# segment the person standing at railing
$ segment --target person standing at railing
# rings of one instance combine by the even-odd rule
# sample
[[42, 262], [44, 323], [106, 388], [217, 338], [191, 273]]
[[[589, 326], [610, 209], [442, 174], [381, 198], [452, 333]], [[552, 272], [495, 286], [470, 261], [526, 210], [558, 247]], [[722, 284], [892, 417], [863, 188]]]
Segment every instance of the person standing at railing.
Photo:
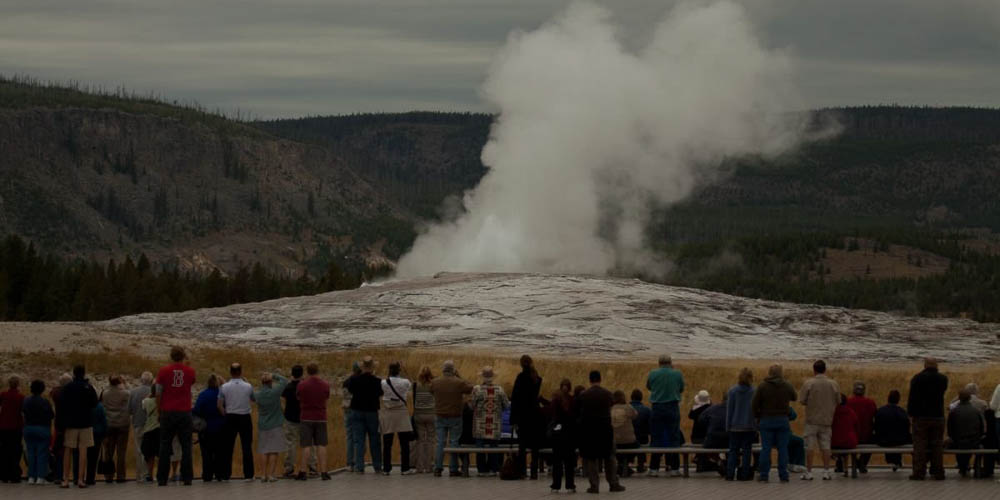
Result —
[[382, 436], [383, 449], [382, 453], [383, 461], [382, 474], [389, 475], [392, 469], [392, 446], [395, 434], [400, 444], [401, 468], [401, 475], [409, 475], [414, 472], [410, 467], [410, 438], [413, 431], [412, 422], [407, 406], [407, 402], [412, 385], [410, 380], [401, 376], [402, 367], [399, 361], [390, 363], [387, 377], [381, 381], [383, 395], [382, 400], [382, 407], [379, 412], [380, 429]]
[[104, 443], [104, 460], [115, 464], [110, 473], [105, 475], [105, 482], [110, 483], [114, 480], [113, 475], [117, 478], [117, 483], [124, 483], [126, 474], [125, 455], [127, 448], [130, 433], [129, 402], [130, 397], [129, 393], [124, 387], [123, 380], [120, 375], [112, 375], [109, 380], [110, 386], [102, 392], [100, 398], [105, 408], [108, 422], [108, 431]]
[[281, 405], [281, 396], [289, 381], [278, 372], [262, 374], [260, 387], [254, 392], [253, 397], [258, 406], [258, 453], [264, 455], [264, 476], [260, 479], [264, 482], [274, 482], [278, 480], [277, 476], [278, 458], [281, 453], [287, 452], [288, 448], [283, 430], [284, 418]]
[[924, 362], [925, 369], [911, 379], [907, 408], [907, 412], [912, 422], [914, 447], [912, 480], [923, 480], [927, 473], [926, 468], [929, 460], [931, 475], [937, 480], [945, 479], [943, 464], [943, 437], [945, 429], [944, 406], [944, 395], [948, 386], [948, 378], [939, 372], [937, 359], [928, 356]]
[[348, 381], [347, 388], [352, 395], [351, 404], [351, 424], [353, 433], [355, 450], [355, 472], [364, 473], [365, 463], [366, 437], [372, 461], [373, 468], [377, 472], [381, 469], [383, 458], [390, 461], [391, 457], [382, 457], [381, 440], [379, 425], [378, 414], [383, 393], [381, 380], [373, 374], [375, 362], [369, 355], [362, 359], [361, 367], [362, 371], [360, 375], [351, 377]]
[[[725, 480], [731, 481], [738, 479], [743, 481], [752, 480], [751, 463], [752, 447], [756, 431], [756, 424], [754, 412], [752, 405], [755, 392], [753, 386], [753, 372], [748, 368], [744, 368], [739, 372], [738, 383], [727, 391], [726, 424], [725, 428], [729, 437], [729, 450], [727, 455]], [[761, 470], [762, 477], [767, 478], [767, 471]], [[739, 475], [735, 472], [739, 463]]]
[[[947, 421], [947, 435], [951, 442], [950, 448], [957, 449], [980, 449], [986, 430], [986, 423], [982, 412], [975, 406], [971, 404], [971, 392], [964, 388], [959, 395], [959, 403], [949, 413]], [[971, 454], [956, 454], [957, 466], [962, 477], [967, 477]]]
[[517, 465], [519, 474], [524, 475], [527, 470], [527, 458], [526, 453], [530, 448], [531, 456], [530, 479], [537, 479], [541, 458], [539, 452], [543, 438], [544, 428], [544, 420], [539, 404], [539, 398], [542, 380], [534, 366], [532, 358], [524, 354], [520, 359], [521, 372], [516, 377], [511, 396], [511, 410], [510, 421], [515, 426], [518, 439], [518, 446]]
[[298, 470], [296, 480], [307, 481], [307, 457], [311, 456], [317, 460], [317, 464], [322, 480], [331, 480], [327, 469], [326, 448], [328, 444], [327, 405], [330, 395], [330, 386], [326, 381], [319, 377], [319, 367], [317, 363], [311, 362], [305, 368], [307, 377], [296, 386], [296, 395], [300, 409]]
[[244, 481], [253, 481], [255, 475], [254, 464], [253, 439], [253, 424], [251, 414], [251, 402], [253, 398], [253, 386], [242, 377], [242, 366], [238, 363], [233, 363], [230, 367], [231, 378], [220, 387], [218, 402], [219, 411], [224, 417], [224, 434], [221, 476], [224, 482], [230, 480], [232, 475], [232, 459], [237, 436], [241, 444]]
[[567, 493], [576, 493], [574, 477], [577, 461], [576, 449], [578, 436], [577, 429], [577, 417], [574, 407], [574, 397], [572, 393], [572, 383], [567, 379], [563, 379], [560, 383], [559, 390], [552, 396], [551, 403], [553, 411], [553, 421], [549, 424], [548, 437], [553, 448], [551, 489], [553, 493], [558, 493], [564, 482]]
[[771, 449], [776, 447], [778, 455], [778, 474], [781, 482], [788, 482], [788, 444], [791, 433], [789, 418], [791, 410], [790, 403], [796, 400], [795, 390], [783, 377], [783, 367], [776, 363], [769, 368], [768, 377], [756, 388], [751, 405], [761, 434], [761, 449], [759, 461], [760, 481], [764, 482], [768, 480], [771, 461]]
[[803, 437], [807, 448], [807, 471], [802, 476], [802, 480], [813, 480], [812, 470], [814, 454], [819, 451], [823, 465], [822, 480], [831, 480], [832, 476], [830, 471], [832, 426], [835, 411], [840, 402], [840, 389], [836, 382], [825, 375], [826, 365], [823, 360], [817, 360], [813, 366], [814, 376], [806, 380], [799, 393], [799, 400], [806, 408], [806, 425]]
[[22, 445], [24, 422], [22, 414], [22, 407], [25, 397], [20, 391], [20, 379], [15, 376], [8, 379], [8, 390], [0, 394], [0, 481], [7, 483], [17, 483], [21, 482], [22, 470], [20, 464], [22, 453]]
[[[664, 354], [659, 357], [659, 368], [650, 372], [647, 378], [646, 388], [651, 391], [650, 400], [652, 409], [650, 422], [651, 442], [651, 447], [676, 447], [680, 445], [679, 439], [680, 433], [680, 414], [679, 403], [684, 390], [684, 379], [681, 372], [673, 368], [671, 355]], [[653, 454], [650, 463], [649, 476], [658, 476], [662, 454]], [[674, 475], [679, 475], [680, 471], [674, 470]]]
[[150, 394], [153, 377], [152, 372], [146, 371], [140, 375], [139, 386], [132, 388], [129, 392], [128, 412], [131, 418], [131, 423], [133, 434], [133, 446], [136, 457], [135, 470], [136, 481], [142, 483], [151, 477], [153, 471], [147, 470], [145, 458], [142, 453], [143, 430], [145, 426], [146, 413], [142, 407], [142, 403]]
[[[502, 429], [502, 414], [504, 410], [510, 407], [510, 402], [504, 391], [503, 387], [494, 383], [494, 372], [492, 367], [488, 366], [482, 369], [481, 373], [482, 383], [474, 387], [472, 393], [473, 418], [472, 433], [478, 447], [497, 447]], [[495, 454], [477, 454], [476, 458], [479, 477], [496, 476], [500, 471], [500, 455]]]
[[[434, 476], [440, 477], [443, 471], [444, 457], [444, 449], [448, 447], [455, 448], [459, 446], [463, 427], [463, 421], [464, 395], [472, 393], [473, 385], [459, 377], [453, 361], [447, 359], [442, 366], [442, 376], [434, 379], [429, 386], [435, 401], [437, 444], [435, 452]], [[468, 454], [452, 453], [450, 459], [449, 476], [459, 476], [459, 461], [463, 461], [461, 476], [468, 476]]]
[[601, 373], [595, 370], [590, 372], [589, 377], [591, 387], [576, 397], [580, 415], [580, 454], [583, 459], [584, 471], [590, 483], [587, 493], [598, 493], [600, 480], [599, 471], [602, 466], [611, 492], [621, 492], [626, 490], [619, 482], [615, 457], [614, 431], [612, 426], [611, 409], [613, 405], [613, 394], [601, 386]]
[[412, 390], [414, 411], [413, 420], [416, 427], [414, 431], [416, 435], [416, 445], [413, 450], [413, 463], [417, 473], [432, 473], [432, 468], [436, 438], [435, 423], [436, 419], [435, 412], [435, 401], [430, 385], [434, 378], [429, 366], [422, 366]]

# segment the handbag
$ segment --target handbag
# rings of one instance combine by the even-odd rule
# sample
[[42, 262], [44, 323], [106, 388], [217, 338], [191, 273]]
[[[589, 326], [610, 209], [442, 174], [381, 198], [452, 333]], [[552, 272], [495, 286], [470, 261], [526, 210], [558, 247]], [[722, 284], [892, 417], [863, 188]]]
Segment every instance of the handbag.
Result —
[[205, 431], [207, 428], [207, 421], [202, 417], [198, 415], [192, 414], [192, 428], [194, 431], [199, 433]]

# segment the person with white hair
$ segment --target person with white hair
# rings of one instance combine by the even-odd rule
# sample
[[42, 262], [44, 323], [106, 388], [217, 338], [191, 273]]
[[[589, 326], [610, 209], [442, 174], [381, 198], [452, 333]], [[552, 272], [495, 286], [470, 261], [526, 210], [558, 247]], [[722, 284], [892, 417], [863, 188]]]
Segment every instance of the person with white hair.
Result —
[[[970, 395], [970, 404], [981, 412], [985, 414], [986, 410], [990, 408], [990, 404], [978, 396], [979, 392], [979, 385], [973, 382], [970, 382], [964, 386], [964, 390]], [[948, 410], [950, 411], [955, 409], [960, 404], [960, 397], [956, 396], [949, 404]]]
[[142, 401], [149, 396], [153, 380], [153, 374], [148, 371], [141, 373], [139, 384], [129, 391], [128, 412], [131, 417], [131, 423], [133, 430], [134, 447], [136, 458], [135, 469], [137, 482], [152, 481], [151, 472], [146, 469], [146, 461], [142, 454], [141, 449], [143, 434], [143, 429], [145, 426], [146, 413], [142, 407]]
[[[646, 388], [651, 391], [650, 400], [652, 410], [650, 422], [651, 446], [656, 447], [676, 447], [680, 445], [680, 419], [679, 404], [684, 388], [684, 379], [682, 373], [674, 368], [672, 364], [672, 358], [668, 353], [659, 357], [659, 368], [650, 372], [647, 378]], [[649, 471], [649, 476], [657, 476], [661, 458], [661, 454], [652, 454]], [[673, 475], [680, 475], [679, 470], [674, 470]]]
[[711, 406], [712, 400], [709, 391], [702, 389], [694, 397], [691, 409], [689, 412], [688, 417], [693, 423], [690, 437], [692, 444], [702, 444], [706, 434], [706, 427], [704, 422], [699, 423], [699, 417], [705, 410]]

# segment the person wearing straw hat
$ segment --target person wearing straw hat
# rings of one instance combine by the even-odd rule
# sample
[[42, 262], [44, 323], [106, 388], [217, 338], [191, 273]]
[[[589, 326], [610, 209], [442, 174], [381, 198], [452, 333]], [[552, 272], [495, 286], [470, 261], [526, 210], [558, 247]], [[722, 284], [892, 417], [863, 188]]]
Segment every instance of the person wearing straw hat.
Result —
[[[481, 371], [482, 383], [474, 387], [472, 392], [473, 416], [472, 433], [478, 447], [496, 447], [500, 438], [503, 410], [510, 408], [510, 402], [502, 386], [494, 384], [494, 369], [490, 366], [486, 366]], [[479, 477], [494, 476], [499, 473], [500, 465], [500, 454], [477, 454], [476, 458]]]

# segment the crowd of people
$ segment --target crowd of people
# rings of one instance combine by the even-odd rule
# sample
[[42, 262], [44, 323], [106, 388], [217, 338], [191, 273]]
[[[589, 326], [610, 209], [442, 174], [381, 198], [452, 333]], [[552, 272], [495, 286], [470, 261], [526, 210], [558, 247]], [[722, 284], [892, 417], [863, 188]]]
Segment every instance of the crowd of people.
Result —
[[[707, 390], [698, 391], [687, 415], [693, 422], [688, 444], [681, 429], [681, 407], [686, 386], [683, 375], [665, 354], [647, 377], [648, 407], [642, 389], [612, 390], [603, 387], [600, 371], [590, 371], [586, 387], [563, 378], [549, 398], [542, 394], [543, 381], [529, 356], [523, 356], [510, 396], [495, 381], [493, 367], [483, 367], [474, 383], [461, 377], [452, 361], [446, 361], [437, 377], [430, 366], [421, 367], [415, 380], [406, 379], [400, 362], [390, 363], [385, 378], [376, 377], [376, 363], [370, 356], [355, 362], [341, 389], [347, 468], [354, 473], [366, 473], [366, 455], [375, 471], [389, 476], [393, 469], [393, 446], [399, 443], [400, 474], [444, 474], [446, 449], [470, 445], [479, 449], [474, 461], [479, 476], [536, 479], [546, 466], [551, 467], [551, 490], [576, 492], [575, 476], [586, 477], [590, 493], [598, 492], [602, 470], [612, 492], [626, 490], [619, 479], [637, 474], [680, 475], [678, 454], [643, 453], [640, 447], [671, 448], [685, 445], [729, 451], [696, 455], [697, 471], [716, 471], [728, 481], [769, 480], [774, 468], [781, 483], [797, 472], [802, 480], [829, 479], [845, 466], [837, 449], [857, 449], [862, 443], [890, 447], [913, 444], [912, 480], [932, 479], [944, 479], [943, 449], [996, 449], [1000, 385], [989, 402], [979, 398], [976, 384], [966, 385], [954, 401], [944, 404], [948, 381], [932, 358], [925, 359], [925, 369], [912, 378], [905, 408], [896, 389], [881, 408], [867, 396], [864, 381], [854, 381], [850, 398], [826, 374], [826, 363], [815, 361], [812, 376], [797, 390], [785, 379], [782, 365], [771, 365], [765, 379], [755, 384], [753, 371], [743, 368], [730, 389], [715, 403]], [[290, 373], [262, 373], [256, 386], [245, 378], [241, 364], [232, 363], [227, 381], [212, 373], [196, 397], [191, 392], [197, 376], [181, 347], [173, 347], [167, 366], [141, 375], [135, 388], [127, 389], [122, 376], [111, 376], [100, 393], [89, 380], [84, 366], [77, 366], [47, 393], [44, 381], [32, 380], [26, 397], [16, 376], [8, 379], [8, 390], [0, 394], [0, 480], [7, 483], [22, 482], [26, 463], [28, 485], [93, 486], [101, 475], [106, 483], [126, 483], [126, 456], [130, 435], [135, 449], [135, 479], [142, 482], [193, 484], [192, 448], [196, 442], [201, 452], [201, 480], [230, 481], [236, 440], [240, 441], [243, 481], [331, 479], [326, 462], [329, 441], [327, 409], [332, 390], [316, 363], [291, 367]], [[451, 453], [447, 464], [449, 476], [470, 477], [470, 453]], [[789, 423], [798, 418], [793, 401], [805, 407], [804, 434], [795, 436]], [[500, 453], [484, 453], [504, 443], [517, 444], [517, 452], [503, 461]], [[977, 477], [991, 477], [996, 457], [987, 454]], [[867, 473], [871, 454], [853, 456], [860, 473]], [[968, 476], [970, 455], [956, 455], [960, 475]], [[894, 471], [902, 467], [902, 453], [885, 455]], [[772, 451], [778, 456], [772, 469]]]

